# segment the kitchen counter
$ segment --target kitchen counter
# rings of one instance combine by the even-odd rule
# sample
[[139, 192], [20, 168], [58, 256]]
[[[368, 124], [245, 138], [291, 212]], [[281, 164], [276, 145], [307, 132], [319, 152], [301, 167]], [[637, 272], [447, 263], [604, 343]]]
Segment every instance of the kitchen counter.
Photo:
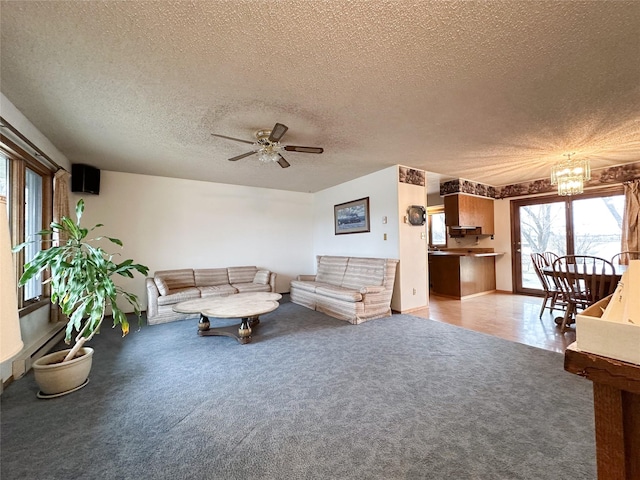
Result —
[[468, 250], [466, 251], [457, 251], [439, 250], [437, 251], [429, 251], [428, 254], [432, 256], [460, 256], [483, 257], [495, 257], [504, 255], [504, 252], [477, 252]]
[[431, 292], [435, 294], [460, 299], [492, 292], [496, 290], [495, 269], [495, 258], [504, 255], [504, 252], [495, 252], [490, 249], [449, 249], [429, 251], [429, 275]]

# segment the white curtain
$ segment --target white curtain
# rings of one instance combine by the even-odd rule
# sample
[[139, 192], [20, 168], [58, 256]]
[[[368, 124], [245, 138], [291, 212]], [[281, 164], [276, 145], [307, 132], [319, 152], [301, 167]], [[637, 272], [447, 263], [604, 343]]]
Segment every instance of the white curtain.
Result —
[[622, 228], [622, 234], [621, 251], [640, 251], [640, 227], [639, 223], [640, 213], [640, 180], [633, 180], [624, 184], [625, 201], [625, 205]]

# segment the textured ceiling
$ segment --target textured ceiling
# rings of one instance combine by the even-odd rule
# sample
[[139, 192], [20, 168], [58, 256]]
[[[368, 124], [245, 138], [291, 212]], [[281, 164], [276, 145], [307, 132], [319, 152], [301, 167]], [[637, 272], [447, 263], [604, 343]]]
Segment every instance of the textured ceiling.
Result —
[[[496, 186], [547, 177], [551, 165], [569, 151], [592, 159], [592, 169], [640, 161], [640, 1], [481, 1], [247, 1], [69, 1], [1, 1], [1, 92], [71, 161], [109, 170], [310, 192], [314, 192], [398, 163], [436, 173], [443, 179], [460, 177]], [[271, 128], [276, 121], [290, 126], [282, 143], [324, 147], [324, 154], [286, 153], [291, 169], [260, 163], [255, 155], [232, 163], [225, 159], [246, 152], [251, 146], [210, 136], [215, 133], [251, 140], [256, 130]]]

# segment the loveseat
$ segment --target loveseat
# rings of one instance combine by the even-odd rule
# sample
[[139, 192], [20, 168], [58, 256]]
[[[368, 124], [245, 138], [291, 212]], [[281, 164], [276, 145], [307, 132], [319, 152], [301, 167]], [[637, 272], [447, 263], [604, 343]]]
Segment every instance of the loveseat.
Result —
[[317, 256], [317, 275], [299, 275], [296, 280], [291, 281], [290, 298], [292, 302], [354, 324], [391, 315], [390, 307], [398, 259], [328, 256]]
[[236, 293], [257, 292], [275, 292], [275, 285], [276, 273], [253, 266], [241, 266], [237, 267], [201, 269], [184, 269], [157, 271], [154, 276], [146, 279], [146, 284], [148, 304], [147, 313], [147, 323], [151, 325], [188, 318], [194, 315], [174, 312], [172, 307], [177, 303], [188, 300], [213, 296], [231, 295]]

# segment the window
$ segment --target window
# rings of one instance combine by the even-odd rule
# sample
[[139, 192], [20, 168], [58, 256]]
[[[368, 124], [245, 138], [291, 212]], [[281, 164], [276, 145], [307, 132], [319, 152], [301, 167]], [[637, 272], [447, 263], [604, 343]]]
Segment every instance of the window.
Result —
[[8, 167], [9, 163], [8, 159], [4, 156], [0, 154], [0, 196], [8, 197]]
[[431, 207], [427, 209], [428, 213], [429, 247], [446, 247], [447, 243], [445, 221], [444, 206], [439, 206], [437, 207]]
[[[43, 229], [42, 214], [42, 189], [43, 181], [42, 177], [27, 167], [25, 179], [25, 191], [24, 196], [25, 200], [24, 217], [24, 236], [26, 240], [37, 238], [36, 233]], [[40, 299], [39, 298], [42, 294], [42, 281], [39, 277], [35, 277], [24, 286], [24, 302]], [[25, 263], [31, 261], [42, 248], [42, 242], [30, 243], [25, 249], [24, 260]]]
[[570, 254], [597, 256], [608, 260], [621, 249], [622, 220], [624, 208], [624, 195], [621, 186], [594, 191], [571, 197], [539, 197], [512, 201], [514, 278], [514, 293], [535, 293], [541, 289], [540, 283], [533, 269], [530, 253], [550, 251], [560, 256]]
[[[47, 227], [52, 220], [52, 196], [53, 170], [40, 162], [32, 155], [10, 140], [2, 136], [0, 140], [0, 195], [7, 197], [8, 214], [10, 226], [11, 242], [15, 245], [30, 239], [38, 239], [34, 234]], [[48, 302], [47, 295], [47, 290], [42, 284], [42, 279], [35, 279], [18, 291], [18, 303], [21, 314], [27, 313], [42, 304]], [[15, 254], [16, 272], [16, 279], [20, 276], [24, 268], [24, 264], [33, 258], [42, 247], [42, 243], [38, 242], [30, 245], [21, 252]]]

